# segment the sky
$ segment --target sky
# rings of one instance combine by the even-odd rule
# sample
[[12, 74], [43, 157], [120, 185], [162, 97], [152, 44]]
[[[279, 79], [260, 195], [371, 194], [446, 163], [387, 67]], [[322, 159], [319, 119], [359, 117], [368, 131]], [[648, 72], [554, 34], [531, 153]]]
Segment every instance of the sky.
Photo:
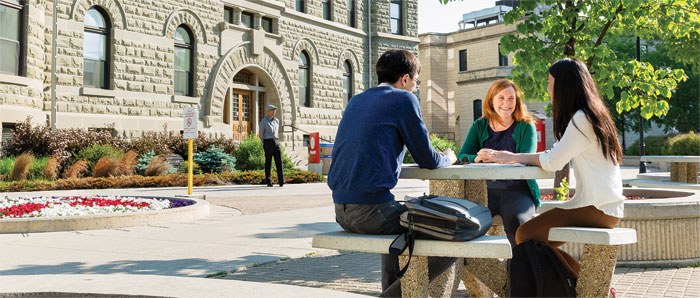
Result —
[[430, 32], [447, 33], [459, 30], [458, 22], [462, 19], [462, 15], [469, 12], [495, 6], [495, 0], [459, 0], [450, 2], [445, 5], [441, 4], [439, 0], [418, 0], [418, 34]]

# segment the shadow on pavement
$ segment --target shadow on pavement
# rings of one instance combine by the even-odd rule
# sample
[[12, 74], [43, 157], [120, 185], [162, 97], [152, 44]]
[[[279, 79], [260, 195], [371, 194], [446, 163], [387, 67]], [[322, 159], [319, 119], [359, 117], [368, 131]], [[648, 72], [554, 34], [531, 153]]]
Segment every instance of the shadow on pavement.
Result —
[[323, 232], [339, 231], [342, 228], [335, 222], [318, 222], [316, 223], [298, 224], [298, 225], [291, 227], [279, 232], [271, 233], [262, 233], [251, 235], [257, 238], [265, 239], [270, 238], [288, 238], [292, 236], [296, 238], [299, 237], [311, 237], [316, 234]]

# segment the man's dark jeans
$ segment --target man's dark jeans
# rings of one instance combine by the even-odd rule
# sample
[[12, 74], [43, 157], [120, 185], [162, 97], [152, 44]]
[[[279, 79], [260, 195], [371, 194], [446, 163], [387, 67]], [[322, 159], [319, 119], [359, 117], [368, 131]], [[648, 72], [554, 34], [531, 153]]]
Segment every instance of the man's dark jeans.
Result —
[[[398, 202], [393, 201], [377, 204], [335, 204], [336, 220], [345, 231], [364, 234], [399, 234], [405, 232], [406, 228], [400, 226], [399, 221], [400, 214], [406, 211], [406, 207]], [[400, 271], [398, 257], [392, 257], [387, 254], [381, 254], [382, 280], [382, 292], [381, 297], [401, 297], [401, 291], [400, 280], [396, 279], [396, 274]], [[431, 281], [436, 277], [449, 268], [457, 259], [446, 257], [428, 257], [428, 264], [429, 280]]]
[[272, 183], [270, 178], [271, 170], [271, 161], [274, 156], [275, 165], [277, 172], [279, 186], [284, 184], [284, 179], [282, 159], [280, 146], [278, 142], [272, 139], [263, 139], [263, 147], [265, 154], [265, 181], [268, 185]]

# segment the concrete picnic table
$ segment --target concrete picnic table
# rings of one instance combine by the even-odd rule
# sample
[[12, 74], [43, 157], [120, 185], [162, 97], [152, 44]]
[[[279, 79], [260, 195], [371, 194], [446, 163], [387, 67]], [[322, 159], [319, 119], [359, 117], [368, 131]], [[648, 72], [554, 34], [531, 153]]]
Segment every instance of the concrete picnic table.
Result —
[[[488, 198], [486, 180], [510, 180], [531, 179], [554, 178], [554, 172], [547, 172], [536, 166], [528, 166], [520, 164], [502, 164], [474, 163], [476, 164], [457, 165], [431, 170], [419, 168], [416, 164], [407, 164], [402, 167], [399, 178], [404, 179], [416, 179], [429, 180], [429, 190], [431, 194], [465, 199], [488, 207]], [[472, 297], [491, 297], [492, 292], [504, 298], [507, 281], [506, 265], [497, 259], [465, 259], [462, 270], [461, 279]], [[494, 224], [487, 234], [491, 235], [504, 235], [501, 226]]]
[[689, 183], [698, 184], [698, 163], [700, 163], [700, 156], [654, 156], [646, 155], [639, 158], [643, 162], [666, 162], [670, 163], [670, 179], [672, 182]]

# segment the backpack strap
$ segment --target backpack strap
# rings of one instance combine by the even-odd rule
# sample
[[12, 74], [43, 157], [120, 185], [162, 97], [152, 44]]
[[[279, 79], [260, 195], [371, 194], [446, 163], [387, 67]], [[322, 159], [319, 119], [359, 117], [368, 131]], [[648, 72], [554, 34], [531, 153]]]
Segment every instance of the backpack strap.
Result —
[[389, 248], [389, 255], [398, 257], [400, 255], [408, 248], [409, 252], [409, 258], [405, 266], [396, 274], [396, 278], [398, 279], [402, 278], [407, 270], [411, 260], [415, 243], [415, 231], [413, 228], [413, 223], [411, 215], [409, 213], [408, 218], [409, 226], [408, 231], [401, 234], [396, 237], [391, 244]]

